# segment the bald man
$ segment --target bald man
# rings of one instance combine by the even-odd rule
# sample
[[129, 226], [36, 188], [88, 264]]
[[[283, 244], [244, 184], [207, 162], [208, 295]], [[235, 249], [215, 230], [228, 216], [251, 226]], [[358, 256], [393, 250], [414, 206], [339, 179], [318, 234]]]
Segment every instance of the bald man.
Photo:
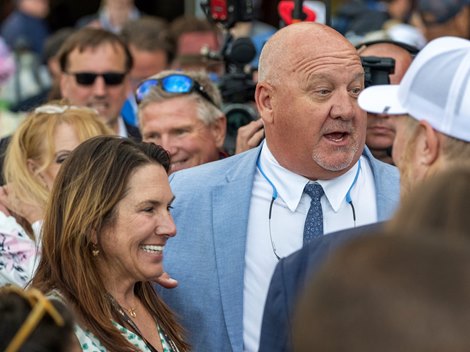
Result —
[[[394, 119], [387, 114], [379, 114], [367, 113], [367, 125], [366, 144], [375, 158], [387, 163], [392, 164], [391, 149], [395, 135]], [[395, 69], [393, 74], [389, 75], [390, 84], [399, 84], [405, 73], [412, 61], [412, 56], [409, 51], [398, 45], [390, 43], [377, 43], [359, 48], [358, 51], [361, 57], [371, 56], [393, 58], [395, 61]]]
[[[314, 236], [387, 219], [392, 213], [398, 200], [399, 189], [398, 174], [394, 167], [375, 160], [365, 147], [366, 115], [357, 105], [357, 98], [364, 86], [364, 72], [356, 49], [341, 35], [329, 27], [309, 21], [285, 27], [272, 36], [265, 45], [260, 57], [259, 76], [255, 97], [258, 110], [264, 125], [266, 138], [260, 146], [245, 153], [171, 174], [170, 181], [175, 197], [173, 213], [179, 234], [169, 242], [165, 254], [166, 271], [181, 283], [173, 290], [160, 289], [163, 299], [182, 319], [182, 324], [187, 328], [189, 342], [195, 351], [258, 351], [263, 310], [270, 279], [278, 260], [300, 248]], [[308, 195], [303, 189], [317, 188], [318, 197]]]

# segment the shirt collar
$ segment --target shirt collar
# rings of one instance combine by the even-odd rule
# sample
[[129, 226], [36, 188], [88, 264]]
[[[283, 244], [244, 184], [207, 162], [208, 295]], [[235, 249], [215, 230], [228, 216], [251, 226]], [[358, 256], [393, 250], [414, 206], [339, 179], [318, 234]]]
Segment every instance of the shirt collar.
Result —
[[[272, 154], [266, 142], [262, 146], [259, 158], [259, 163], [263, 171], [272, 183], [276, 189], [280, 198], [285, 202], [287, 206], [292, 212], [296, 211], [302, 197], [304, 189], [307, 183], [314, 182], [285, 168], [280, 165]], [[354, 166], [344, 174], [331, 180], [321, 180], [315, 181], [322, 186], [326, 197], [332, 208], [336, 212], [338, 211], [349, 190], [353, 184], [359, 169], [359, 165], [357, 162]]]
[[128, 133], [123, 119], [120, 115], [118, 118], [118, 126], [119, 130], [118, 135], [122, 137], [128, 137]]

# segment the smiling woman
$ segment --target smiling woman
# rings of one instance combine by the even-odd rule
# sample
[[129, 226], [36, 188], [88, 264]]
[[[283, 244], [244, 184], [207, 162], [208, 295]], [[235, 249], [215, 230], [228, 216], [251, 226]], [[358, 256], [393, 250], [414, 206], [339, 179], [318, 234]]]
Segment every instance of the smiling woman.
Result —
[[83, 350], [107, 350], [115, 352], [135, 350], [148, 351], [187, 351], [188, 347], [182, 336], [182, 329], [176, 322], [171, 311], [153, 290], [152, 283], [163, 274], [163, 249], [168, 239], [176, 234], [176, 228], [169, 211], [174, 197], [168, 182], [169, 156], [163, 148], [149, 143], [139, 143], [118, 137], [100, 136], [84, 142], [66, 160], [55, 183], [47, 209], [43, 230], [43, 254], [36, 274], [32, 282], [33, 286], [60, 298], [72, 307], [80, 325], [76, 329], [76, 336]]

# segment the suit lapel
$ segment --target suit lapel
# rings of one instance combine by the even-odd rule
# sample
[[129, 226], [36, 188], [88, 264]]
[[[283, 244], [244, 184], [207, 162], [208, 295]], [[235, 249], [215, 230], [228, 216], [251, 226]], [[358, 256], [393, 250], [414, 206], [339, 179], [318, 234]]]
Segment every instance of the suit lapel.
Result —
[[377, 213], [377, 221], [384, 221], [390, 218], [395, 210], [398, 203], [400, 190], [399, 189], [398, 172], [396, 168], [383, 164], [374, 158], [366, 146], [362, 154], [367, 158], [372, 171], [374, 179], [376, 191]]
[[213, 234], [216, 257], [217, 272], [220, 289], [223, 313], [233, 351], [239, 351], [243, 349], [243, 298], [245, 255], [248, 218], [254, 174], [256, 169], [256, 160], [260, 149], [258, 148], [247, 153], [231, 168], [227, 170], [224, 182], [213, 189], [212, 197], [213, 207]]

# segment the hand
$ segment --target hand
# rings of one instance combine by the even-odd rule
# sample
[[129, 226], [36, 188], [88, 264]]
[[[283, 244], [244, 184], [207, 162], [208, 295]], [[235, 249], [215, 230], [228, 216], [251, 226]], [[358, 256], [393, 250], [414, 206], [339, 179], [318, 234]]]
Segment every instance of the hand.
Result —
[[258, 146], [264, 137], [264, 132], [263, 123], [261, 119], [250, 122], [250, 123], [239, 128], [237, 134], [236, 146], [235, 155]]
[[39, 220], [43, 220], [43, 209], [39, 205], [32, 203], [26, 203], [18, 199], [14, 191], [14, 187], [9, 184], [1, 187], [0, 194], [0, 210], [4, 212], [8, 216], [22, 217], [31, 224]]
[[170, 276], [168, 273], [164, 272], [159, 278], [155, 280], [156, 283], [165, 288], [170, 289], [177, 287], [178, 283], [178, 281], [170, 277]]

